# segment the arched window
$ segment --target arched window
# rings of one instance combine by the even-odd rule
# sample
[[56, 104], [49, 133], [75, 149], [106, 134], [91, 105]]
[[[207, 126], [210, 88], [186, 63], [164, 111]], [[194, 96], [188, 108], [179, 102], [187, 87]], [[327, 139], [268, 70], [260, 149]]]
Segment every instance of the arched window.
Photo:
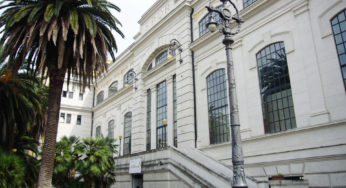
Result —
[[155, 64], [156, 66], [160, 64], [168, 59], [168, 50], [166, 50], [162, 52], [157, 56], [156, 56], [155, 60]]
[[114, 81], [114, 83], [113, 81], [109, 87], [108, 94], [108, 96], [110, 96], [116, 93], [117, 91], [118, 85], [118, 81]]
[[101, 135], [101, 126], [97, 126], [96, 129], [96, 137], [100, 137]]
[[258, 52], [256, 55], [258, 67], [258, 72], [259, 78], [262, 103], [265, 131], [267, 133], [274, 133], [291, 129], [296, 127], [295, 114], [294, 110], [290, 80], [284, 44], [283, 42], [278, 42], [267, 46]]
[[146, 149], [148, 152], [151, 148], [151, 91], [149, 88], [147, 91], [147, 109], [146, 126], [146, 141], [147, 139], [146, 145], [147, 143], [146, 147]]
[[226, 82], [225, 69], [219, 69], [207, 76], [207, 88], [208, 108], [209, 126], [210, 140], [210, 144], [217, 144], [221, 143], [228, 142], [230, 138], [229, 119], [228, 108], [228, 104], [227, 91]]
[[108, 122], [108, 137], [110, 138], [114, 138], [114, 120], [112, 120]]
[[345, 49], [346, 43], [346, 9], [344, 10], [331, 19], [331, 23], [334, 37], [338, 55], [344, 84], [346, 90], [346, 47]]
[[124, 141], [123, 154], [126, 155], [130, 154], [131, 152], [131, 136], [132, 120], [132, 112], [127, 112], [124, 117]]
[[[200, 37], [204, 35], [209, 32], [208, 27], [207, 29], [206, 24], [209, 22], [210, 18], [210, 14], [208, 13], [199, 23], [199, 35]], [[217, 13], [213, 12], [212, 15], [215, 21], [215, 22], [220, 23], [223, 21], [220, 19], [220, 15]], [[223, 5], [222, 5], [218, 7], [216, 8], [220, 10], [223, 8]]]
[[97, 99], [96, 104], [97, 104], [101, 103], [104, 99], [104, 91], [102, 91], [97, 94]]
[[129, 70], [124, 76], [124, 84], [129, 84], [133, 83], [135, 76], [135, 71], [134, 73], [133, 69]]
[[243, 0], [243, 8], [245, 8], [249, 6], [255, 2], [257, 1], [255, 0]]
[[157, 110], [156, 108], [157, 116], [157, 148], [162, 148], [166, 147], [167, 143], [167, 98], [166, 81], [163, 81], [157, 85]]

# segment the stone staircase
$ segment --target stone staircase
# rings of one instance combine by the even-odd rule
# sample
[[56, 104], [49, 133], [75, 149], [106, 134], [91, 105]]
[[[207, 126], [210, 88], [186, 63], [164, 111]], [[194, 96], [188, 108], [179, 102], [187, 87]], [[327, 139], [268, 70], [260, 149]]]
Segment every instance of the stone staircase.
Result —
[[[207, 156], [200, 151], [194, 148], [179, 149], [177, 148], [168, 147], [162, 150], [156, 150], [148, 152], [139, 153], [126, 157], [117, 158], [117, 174], [123, 174], [128, 173], [129, 160], [141, 158], [142, 163], [142, 171], [144, 175], [151, 172], [161, 172], [168, 171], [184, 183], [189, 187], [198, 188], [227, 188], [231, 187], [233, 173], [231, 169], [219, 162]], [[262, 188], [269, 187], [267, 182], [258, 182], [251, 178], [247, 177], [246, 180], [249, 188]], [[146, 181], [144, 177], [144, 183]]]

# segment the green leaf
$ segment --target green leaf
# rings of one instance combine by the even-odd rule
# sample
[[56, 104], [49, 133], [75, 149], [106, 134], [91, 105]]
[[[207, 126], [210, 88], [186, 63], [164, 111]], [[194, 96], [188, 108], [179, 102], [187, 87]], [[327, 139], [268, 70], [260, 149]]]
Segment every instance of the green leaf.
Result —
[[14, 21], [17, 22], [19, 21], [29, 13], [32, 7], [32, 4], [31, 6], [29, 5], [27, 6], [26, 6], [18, 11], [14, 16]]
[[91, 18], [89, 14], [83, 14], [83, 17], [88, 30], [92, 37], [95, 37], [97, 32], [97, 26], [95, 21], [92, 17]]
[[53, 16], [54, 14], [54, 4], [49, 4], [46, 9], [46, 10], [44, 14], [44, 20], [47, 22], [49, 22]]
[[75, 34], [76, 36], [78, 33], [78, 28], [79, 30], [78, 21], [78, 14], [76, 10], [73, 10], [70, 15], [70, 23], [71, 27]]
[[56, 2], [54, 14], [57, 16], [59, 15], [61, 9], [64, 2], [65, 1], [57, 0], [56, 1]]

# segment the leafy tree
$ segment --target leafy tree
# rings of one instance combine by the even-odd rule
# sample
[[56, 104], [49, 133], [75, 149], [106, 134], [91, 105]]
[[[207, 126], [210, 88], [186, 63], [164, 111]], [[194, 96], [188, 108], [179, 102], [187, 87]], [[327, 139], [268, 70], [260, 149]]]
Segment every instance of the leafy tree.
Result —
[[24, 181], [23, 182], [25, 175], [25, 168], [24, 163], [21, 158], [17, 156], [13, 153], [3, 151], [0, 147], [0, 187], [10, 187], [8, 188], [15, 187], [19, 187], [23, 185]]
[[113, 155], [117, 153], [116, 148], [118, 147], [114, 143], [114, 139], [101, 137], [93, 138], [85, 138], [81, 143], [77, 137], [63, 137], [62, 140], [57, 143], [55, 163], [53, 178], [53, 182], [54, 186], [59, 187], [110, 187], [115, 181], [115, 164]]
[[45, 134], [45, 141], [43, 150], [42, 161], [39, 177], [39, 187], [49, 187], [51, 184], [54, 162], [56, 139], [62, 89], [66, 72], [69, 80], [71, 73], [75, 73], [83, 89], [93, 81], [93, 76], [106, 70], [107, 66], [106, 62], [107, 52], [115, 59], [113, 50], [117, 50], [116, 43], [111, 31], [114, 30], [123, 37], [123, 35], [117, 26], [121, 23], [112, 15], [109, 9], [120, 11], [118, 7], [106, 0], [5, 0], [0, 9], [4, 11], [0, 17], [0, 28], [3, 28], [0, 43], [5, 43], [4, 55], [9, 58], [11, 70], [15, 75], [24, 59], [27, 59], [29, 67], [33, 67], [44, 75], [49, 76], [48, 122]]
[[[0, 143], [7, 150], [11, 150], [15, 143], [15, 137], [19, 138], [24, 135], [30, 132], [35, 125], [44, 126], [37, 122], [36, 121], [41, 114], [43, 107], [41, 103], [44, 99], [44, 97], [40, 97], [35, 90], [39, 84], [38, 80], [34, 77], [30, 75], [21, 73], [14, 77], [11, 71], [8, 70], [5, 61], [0, 61], [1, 68], [0, 71], [0, 131], [1, 138]], [[0, 58], [1, 56], [1, 50], [0, 52]]]
[[39, 168], [40, 166], [40, 162], [38, 159], [39, 152], [38, 150], [39, 142], [33, 138], [29, 136], [22, 136], [15, 138], [15, 143], [14, 147], [16, 151], [16, 155], [20, 157], [23, 161], [25, 168], [25, 177], [23, 178], [25, 186], [28, 187], [35, 187], [38, 179]]

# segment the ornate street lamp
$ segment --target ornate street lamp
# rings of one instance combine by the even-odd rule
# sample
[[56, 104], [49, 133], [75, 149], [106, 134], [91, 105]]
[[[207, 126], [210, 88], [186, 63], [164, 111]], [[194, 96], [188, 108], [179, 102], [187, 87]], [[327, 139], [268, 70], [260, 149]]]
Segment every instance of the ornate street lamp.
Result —
[[[230, 0], [220, 0], [223, 4], [223, 9], [219, 10], [212, 7], [210, 2], [209, 6], [206, 6], [209, 12], [210, 18], [209, 23], [206, 24], [207, 28], [212, 32], [216, 31], [218, 27], [218, 23], [214, 21], [213, 14], [215, 13], [219, 15], [222, 22], [220, 32], [224, 34], [223, 44], [225, 45], [227, 62], [228, 91], [228, 96], [229, 98], [231, 134], [232, 140], [232, 155], [233, 173], [233, 177], [232, 188], [242, 188], [247, 187], [245, 177], [244, 166], [244, 162], [241, 143], [240, 127], [238, 107], [237, 108], [237, 103], [234, 73], [233, 66], [233, 61], [231, 57], [231, 46], [234, 42], [232, 36], [236, 34], [240, 31], [240, 26], [243, 21], [240, 19], [238, 10], [234, 3]], [[231, 11], [226, 7], [228, 1], [236, 11], [235, 15], [232, 15]], [[238, 28], [233, 33], [231, 27], [233, 22], [235, 22]]]
[[[137, 87], [136, 82], [138, 81], [137, 74], [133, 71], [129, 71], [127, 76], [130, 76], [133, 80], [130, 82], [134, 84], [134, 89], [137, 90]], [[130, 83], [126, 83], [125, 86], [127, 88], [131, 87], [130, 86]]]
[[180, 43], [177, 39], [173, 39], [170, 41], [169, 50], [169, 54], [168, 59], [170, 59], [174, 57], [172, 56], [176, 54], [175, 50], [176, 52], [177, 48], [179, 52], [179, 60], [180, 64], [184, 61], [181, 58], [181, 54], [183, 50]]

